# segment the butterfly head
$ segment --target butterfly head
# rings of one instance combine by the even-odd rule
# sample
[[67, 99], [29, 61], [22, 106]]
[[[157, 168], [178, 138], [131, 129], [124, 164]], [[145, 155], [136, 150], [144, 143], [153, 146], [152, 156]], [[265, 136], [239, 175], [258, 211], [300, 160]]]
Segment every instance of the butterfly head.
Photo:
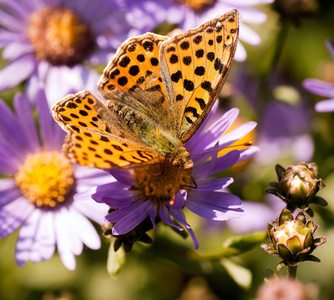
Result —
[[190, 153], [183, 147], [181, 147], [180, 150], [175, 157], [172, 162], [173, 166], [181, 166], [182, 169], [189, 169], [193, 167], [193, 162], [190, 158]]

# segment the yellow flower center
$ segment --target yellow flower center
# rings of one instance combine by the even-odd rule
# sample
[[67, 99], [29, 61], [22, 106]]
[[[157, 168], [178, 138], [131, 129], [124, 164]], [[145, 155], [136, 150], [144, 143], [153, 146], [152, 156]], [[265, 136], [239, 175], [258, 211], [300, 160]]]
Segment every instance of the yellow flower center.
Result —
[[90, 51], [93, 44], [93, 38], [89, 27], [70, 9], [50, 7], [47, 7], [35, 12], [30, 16], [28, 28], [28, 36], [35, 49], [37, 58], [41, 60], [46, 60], [55, 65], [72, 65], [81, 62]]
[[137, 191], [139, 197], [144, 198], [142, 199], [153, 201], [157, 203], [165, 203], [172, 200], [175, 195], [182, 189], [184, 190], [188, 190], [191, 180], [190, 169], [185, 170], [174, 166], [170, 163], [166, 162], [167, 163], [163, 163], [155, 165], [148, 165], [140, 167], [134, 168], [134, 176], [136, 184], [135, 190]]
[[190, 8], [196, 11], [200, 11], [214, 4], [215, 0], [175, 0], [178, 2], [182, 3], [186, 5]]
[[59, 152], [56, 151], [52, 152], [43, 152], [35, 154], [29, 154], [23, 164], [20, 166], [18, 171], [15, 175], [15, 180], [23, 195], [27, 199], [38, 207], [48, 207], [53, 208], [65, 201], [72, 190], [74, 182], [73, 171], [73, 165]]

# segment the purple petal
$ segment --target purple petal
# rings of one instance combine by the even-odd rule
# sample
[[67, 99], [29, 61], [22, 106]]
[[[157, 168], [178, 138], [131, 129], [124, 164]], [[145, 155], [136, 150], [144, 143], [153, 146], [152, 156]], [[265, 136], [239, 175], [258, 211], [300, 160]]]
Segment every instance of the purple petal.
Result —
[[183, 231], [183, 228], [175, 224], [174, 223], [170, 217], [169, 211], [167, 207], [168, 206], [162, 205], [159, 208], [159, 215], [162, 221], [166, 224], [178, 229], [178, 230]]
[[234, 58], [235, 61], [241, 62], [245, 61], [247, 57], [247, 53], [244, 47], [240, 41], [238, 41], [238, 43], [236, 51]]
[[1, 3], [10, 9], [10, 10], [15, 16], [21, 20], [26, 20], [29, 16], [29, 10], [27, 10], [27, 6], [25, 2], [23, 1], [2, 0], [1, 0]]
[[[213, 147], [216, 143], [219, 137], [221, 137], [228, 128], [232, 125], [239, 113], [239, 109], [232, 109], [227, 112], [220, 118], [205, 130], [202, 135], [195, 140], [193, 138], [188, 142], [192, 141], [192, 144], [186, 144], [186, 148], [193, 154], [199, 153], [207, 150]], [[202, 140], [199, 144], [198, 140]]]
[[198, 181], [206, 178], [210, 176], [211, 175], [218, 173], [227, 169], [234, 165], [234, 164], [238, 162], [240, 155], [240, 154], [239, 150], [233, 150], [222, 156], [217, 158], [214, 163], [211, 161], [205, 162], [195, 166], [193, 169], [192, 173], [194, 177], [195, 180]]
[[19, 166], [22, 162], [23, 158], [19, 158], [12, 152], [7, 147], [6, 149], [4, 144], [0, 142], [1, 147], [0, 150], [0, 173], [10, 175], [15, 174]]
[[[70, 208], [70, 212], [72, 223], [71, 228], [72, 226], [73, 230], [80, 240], [87, 246], [92, 249], [99, 249], [101, 246], [101, 240], [94, 227], [89, 220], [80, 213], [73, 206]], [[102, 219], [102, 214], [101, 216], [101, 221]]]
[[[124, 234], [130, 231], [136, 227], [139, 224], [149, 215], [151, 210], [155, 208], [153, 208], [153, 204], [149, 201], [141, 202], [139, 201], [132, 206], [131, 207], [131, 211], [127, 210], [127, 214], [124, 214], [124, 217], [119, 220], [114, 226], [112, 230], [113, 234], [118, 235]], [[108, 217], [112, 215], [114, 213], [110, 213], [106, 218], [106, 220], [110, 221]], [[113, 223], [113, 220], [109, 222]], [[122, 209], [122, 211], [124, 210], [126, 209]], [[114, 212], [115, 213], [118, 211]]]
[[112, 182], [96, 188], [96, 193], [91, 196], [94, 200], [100, 203], [105, 203], [111, 207], [116, 208], [125, 208], [133, 204], [134, 201], [137, 201], [133, 191], [129, 190], [128, 187], [123, 185], [118, 182]]
[[0, 209], [16, 199], [20, 197], [21, 193], [16, 184], [14, 180], [10, 178], [11, 179], [0, 179]]
[[20, 231], [17, 247], [16, 259], [19, 265], [23, 265], [26, 261], [30, 260], [35, 263], [40, 261], [44, 261], [50, 259], [54, 253], [56, 240], [54, 228], [53, 224], [54, 222], [52, 213], [44, 211], [39, 210], [35, 210], [34, 212], [25, 223]]
[[36, 94], [36, 99], [38, 110], [39, 119], [41, 136], [42, 140], [43, 148], [48, 151], [53, 150], [60, 150], [62, 146], [65, 137], [65, 133], [54, 121], [51, 114], [51, 110], [48, 105], [44, 89], [39, 87]]
[[135, 184], [133, 180], [132, 170], [123, 170], [109, 169], [111, 170], [107, 170], [115, 179], [121, 183], [126, 186], [132, 186]]
[[195, 191], [197, 192], [192, 192], [186, 204], [187, 208], [196, 214], [202, 217], [206, 218], [220, 221], [229, 219], [231, 217], [240, 216], [243, 212], [241, 208], [242, 204], [241, 200], [236, 196], [232, 194], [221, 192], [209, 192]]
[[[0, 140], [1, 150], [2, 154], [8, 154], [7, 158], [11, 159], [15, 162], [19, 161], [21, 163], [25, 159], [26, 155], [26, 144], [27, 138], [24, 134], [20, 129], [17, 123], [18, 122], [16, 117], [6, 104], [2, 101], [0, 101], [0, 112], [1, 116], [0, 123]], [[28, 115], [32, 112], [30, 110], [25, 113]], [[29, 118], [32, 118], [31, 114]]]
[[23, 32], [27, 25], [25, 21], [10, 14], [5, 11], [6, 10], [1, 9], [0, 12], [0, 25], [2, 25], [2, 26], [10, 31], [19, 32]]
[[0, 214], [0, 238], [6, 237], [11, 234], [21, 226], [25, 220], [34, 210], [34, 206], [28, 200], [21, 196], [5, 206], [1, 207]]
[[174, 204], [172, 204], [171, 205], [170, 200], [167, 204], [168, 207], [175, 209], [179, 209], [183, 207], [186, 201], [187, 197], [187, 192], [184, 190], [180, 190], [175, 196], [174, 200]]
[[260, 151], [260, 148], [256, 146], [254, 146], [241, 150], [239, 150], [240, 156], [239, 160], [237, 161], [240, 162], [246, 160], [253, 157], [255, 155]]
[[308, 91], [317, 95], [323, 96], [326, 97], [334, 97], [334, 84], [316, 79], [307, 79], [303, 81], [303, 87]]
[[149, 214], [150, 219], [152, 223], [153, 227], [156, 230], [157, 229], [155, 220], [157, 213], [157, 208], [158, 210], [157, 206], [153, 205], [152, 209], [150, 209]]
[[330, 99], [328, 100], [324, 100], [317, 103], [316, 102], [315, 109], [316, 111], [321, 112], [333, 112], [334, 110], [334, 99]]
[[198, 184], [196, 191], [211, 191], [220, 190], [224, 189], [232, 183], [234, 182], [233, 178], [231, 177], [227, 177], [229, 178], [222, 178], [204, 181], [202, 182], [197, 182], [197, 186]]
[[[139, 200], [138, 200], [126, 207], [118, 209], [108, 214], [105, 218], [106, 221], [111, 223], [115, 223], [117, 222], [128, 215], [129, 214], [140, 207], [143, 203], [143, 201]], [[146, 202], [148, 202], [147, 200]], [[147, 213], [148, 215], [148, 212]]]
[[188, 150], [195, 149], [191, 152], [196, 153], [197, 153], [196, 147], [199, 145], [198, 140], [203, 131], [204, 131], [207, 129], [208, 125], [217, 112], [219, 104], [219, 101], [216, 100], [207, 117], [199, 128], [195, 133], [190, 139], [190, 140], [186, 142], [186, 147]]
[[[240, 40], [251, 45], [255, 46], [260, 45], [261, 41], [261, 39], [259, 35], [253, 30], [249, 27], [243, 23], [240, 23], [240, 31], [239, 36]], [[262, 15], [266, 16], [265, 14]]]
[[82, 252], [83, 247], [82, 243], [78, 237], [73, 231], [71, 221], [71, 216], [67, 210], [62, 208], [55, 215], [55, 225], [57, 245], [57, 249], [61, 259], [66, 268], [71, 270], [75, 270], [76, 264], [74, 253], [78, 255]]
[[246, 135], [254, 129], [257, 125], [257, 123], [255, 122], [247, 122], [241, 125], [229, 132], [224, 135], [219, 141], [220, 147], [224, 147], [232, 144], [240, 139]]
[[27, 54], [34, 53], [34, 47], [26, 42], [24, 41], [20, 42], [13, 42], [4, 48], [2, 55], [4, 60], [9, 60], [9, 61], [18, 59], [18, 58]]
[[17, 59], [0, 70], [0, 91], [3, 91], [12, 88], [20, 83], [31, 75], [36, 67], [37, 63], [36, 58], [32, 55], [26, 55]]
[[32, 211], [29, 217], [24, 223], [19, 233], [18, 240], [17, 240], [15, 257], [17, 265], [21, 267], [28, 261], [33, 257], [35, 261], [39, 261], [40, 259], [38, 253], [38, 249], [32, 246], [35, 242], [35, 238], [41, 218], [42, 210], [36, 209]]
[[54, 226], [54, 222], [53, 213], [50, 211], [45, 211], [41, 217], [40, 223], [38, 227], [38, 230], [36, 236], [36, 242], [35, 246], [39, 248], [38, 249], [40, 253], [41, 260], [44, 261], [50, 259], [54, 253], [56, 244], [56, 236]]
[[17, 117], [17, 122], [19, 126], [19, 130], [21, 130], [24, 136], [26, 149], [33, 153], [40, 150], [40, 144], [38, 135], [31, 111], [30, 105], [27, 99], [20, 94], [16, 94], [14, 98], [14, 106], [16, 111]]
[[186, 218], [182, 209], [177, 210], [171, 209], [170, 210], [171, 215], [175, 218], [175, 220], [185, 226], [187, 230], [192, 238], [195, 248], [196, 249], [198, 249], [199, 245], [199, 244], [190, 225], [186, 222]]
[[88, 218], [94, 221], [98, 224], [100, 224], [100, 225], [104, 223], [104, 218], [105, 216], [108, 212], [109, 207], [106, 204], [96, 203], [89, 198], [85, 200], [75, 200], [72, 205], [75, 210], [76, 210]]

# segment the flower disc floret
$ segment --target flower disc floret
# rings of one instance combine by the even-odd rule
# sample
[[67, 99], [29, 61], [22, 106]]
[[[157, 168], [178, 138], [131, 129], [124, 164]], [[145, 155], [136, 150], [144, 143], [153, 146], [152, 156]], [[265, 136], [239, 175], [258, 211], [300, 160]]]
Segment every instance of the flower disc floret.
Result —
[[184, 4], [187, 5], [187, 6], [195, 11], [197, 11], [199, 12], [215, 3], [215, 0], [178, 0], [176, 1]]
[[15, 176], [15, 180], [22, 193], [30, 202], [35, 204], [38, 207], [48, 207], [53, 208], [65, 201], [72, 190], [74, 182], [73, 171], [73, 166], [61, 153], [57, 151], [51, 152], [44, 152], [33, 154], [29, 154], [23, 164], [19, 168]]
[[164, 203], [168, 202], [182, 189], [187, 190], [191, 179], [189, 170], [180, 169], [180, 167], [176, 167], [171, 164], [167, 162], [157, 165], [149, 165], [141, 167], [134, 168], [134, 179], [136, 183], [136, 193], [138, 197], [156, 202], [157, 204], [161, 202]]
[[73, 65], [81, 62], [90, 51], [93, 44], [93, 37], [90, 29], [72, 10], [63, 8], [51, 7], [49, 6], [35, 12], [30, 16], [28, 28], [28, 36], [35, 49], [37, 58], [41, 60], [46, 60], [55, 65]]

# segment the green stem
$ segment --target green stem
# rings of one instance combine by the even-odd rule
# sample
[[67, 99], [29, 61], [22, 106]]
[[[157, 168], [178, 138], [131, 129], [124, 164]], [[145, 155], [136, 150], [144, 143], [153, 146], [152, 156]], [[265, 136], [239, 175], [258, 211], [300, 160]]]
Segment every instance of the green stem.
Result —
[[292, 266], [288, 265], [286, 276], [286, 277], [294, 279], [296, 278], [297, 268], [297, 266]]
[[287, 38], [290, 25], [288, 22], [284, 22], [283, 21], [281, 30], [280, 30], [276, 39], [275, 45], [275, 49], [273, 54], [270, 66], [271, 66], [271, 69], [274, 69], [275, 65], [276, 67], [283, 51], [284, 46]]

